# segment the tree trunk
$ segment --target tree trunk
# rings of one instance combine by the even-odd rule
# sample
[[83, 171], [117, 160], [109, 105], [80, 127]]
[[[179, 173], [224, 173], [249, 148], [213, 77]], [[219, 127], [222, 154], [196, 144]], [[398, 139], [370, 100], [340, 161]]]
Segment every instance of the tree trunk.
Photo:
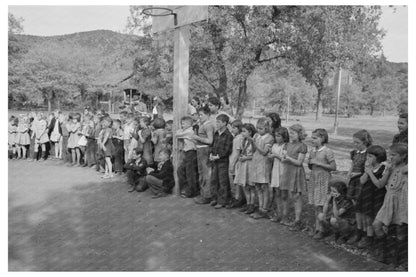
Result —
[[60, 100], [58, 96], [57, 103], [57, 109], [60, 110], [61, 109]]
[[243, 81], [239, 82], [238, 90], [238, 94], [236, 112], [236, 116], [235, 114], [236, 119], [242, 119], [245, 107], [247, 96], [247, 81], [245, 78]]
[[218, 75], [219, 85], [215, 92], [218, 98], [222, 96], [229, 102], [227, 91], [227, 77], [225, 65], [222, 55], [222, 51], [224, 50], [225, 40], [222, 33], [222, 29], [218, 25], [214, 24], [209, 24], [209, 28], [212, 40], [214, 47], [216, 59], [217, 59], [216, 66], [218, 70]]
[[370, 108], [370, 115], [373, 116], [374, 110], [374, 106], [371, 105]]
[[320, 118], [322, 114], [321, 99], [322, 89], [318, 89], [317, 99], [316, 104], [316, 120], [317, 122]]
[[47, 99], [48, 107], [48, 113], [51, 113], [52, 108], [51, 105], [51, 99], [49, 98]]

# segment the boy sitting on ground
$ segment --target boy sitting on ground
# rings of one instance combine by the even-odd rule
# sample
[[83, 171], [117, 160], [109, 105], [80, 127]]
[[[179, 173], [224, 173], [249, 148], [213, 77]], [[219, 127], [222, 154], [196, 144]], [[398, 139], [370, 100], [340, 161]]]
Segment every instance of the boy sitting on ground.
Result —
[[152, 198], [157, 198], [167, 196], [167, 194], [171, 193], [172, 189], [174, 185], [173, 166], [171, 160], [170, 161], [171, 151], [167, 148], [163, 148], [160, 152], [159, 156], [160, 158], [160, 163], [159, 161], [156, 171], [149, 167], [147, 170], [148, 174], [145, 179], [145, 183], [150, 189], [154, 195]]
[[139, 149], [136, 148], [133, 152], [133, 156], [124, 166], [124, 167], [127, 171], [127, 181], [130, 186], [130, 188], [129, 192], [133, 192], [137, 188], [139, 184], [144, 182], [144, 178], [146, 175], [146, 170], [147, 164], [146, 160], [142, 158], [143, 151]]

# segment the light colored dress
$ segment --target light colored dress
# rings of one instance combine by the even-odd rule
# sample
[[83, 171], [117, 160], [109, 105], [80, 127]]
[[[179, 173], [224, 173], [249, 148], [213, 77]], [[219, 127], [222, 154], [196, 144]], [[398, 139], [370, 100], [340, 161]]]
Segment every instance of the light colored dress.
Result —
[[386, 192], [383, 204], [378, 213], [375, 219], [382, 222], [387, 226], [394, 224], [400, 224], [404, 223], [408, 224], [408, 170], [407, 166], [408, 165], [392, 169], [391, 175], [390, 175], [386, 186]]
[[[279, 159], [275, 158], [273, 160], [273, 165], [271, 179], [271, 187], [278, 188], [279, 188], [280, 184], [280, 175], [281, 175], [283, 171], [283, 167], [282, 163]], [[285, 145], [284, 143], [280, 145], [276, 143], [274, 143], [272, 148], [271, 153], [274, 154], [282, 156]]]
[[233, 140], [233, 145], [232, 152], [229, 158], [229, 172], [231, 175], [235, 175], [235, 173], [240, 165], [240, 162], [238, 161], [239, 155], [240, 150], [241, 152], [242, 146], [243, 136], [240, 134], [239, 134], [235, 136]]
[[19, 125], [18, 128], [19, 135], [19, 139], [17, 143], [21, 145], [30, 145], [30, 137], [28, 131], [29, 133], [29, 125], [26, 123]]
[[[233, 183], [243, 186], [250, 184], [250, 166], [252, 162], [252, 160], [248, 160], [241, 162], [239, 167], [236, 170], [236, 175]], [[251, 143], [247, 140], [243, 140], [242, 143], [242, 148], [240, 156], [252, 157], [253, 155], [253, 151], [254, 149], [252, 143]]]
[[[253, 157], [250, 169], [250, 181], [253, 183], [270, 184], [271, 179], [272, 161], [267, 155], [263, 155], [258, 151], [254, 151]], [[263, 135], [256, 134], [253, 139], [254, 139], [254, 144], [257, 144], [259, 148], [264, 149], [269, 146], [271, 150], [274, 140], [273, 135], [267, 133]]]
[[[308, 200], [309, 204], [317, 206], [322, 206], [325, 204], [328, 194], [328, 184], [331, 177], [331, 172], [321, 167], [316, 165], [312, 165], [309, 183], [308, 184]], [[311, 149], [309, 156], [309, 160], [313, 159], [317, 159], [321, 163], [329, 165], [331, 162], [335, 161], [334, 156], [332, 150], [325, 146], [324, 146], [319, 149]]]
[[[289, 162], [282, 162], [283, 166], [282, 168], [283, 172], [281, 175], [280, 190], [288, 190], [295, 193], [299, 193], [303, 192], [306, 188], [306, 180], [305, 171], [303, 165], [297, 166]], [[307, 154], [307, 146], [302, 142], [291, 142], [286, 144], [286, 155], [294, 159], [298, 159], [299, 154]]]
[[47, 128], [47, 124], [46, 120], [42, 119], [38, 121], [36, 125], [35, 130], [36, 139], [38, 140], [37, 143], [42, 144], [43, 144], [49, 141], [49, 138], [48, 133], [46, 129]]
[[16, 143], [17, 130], [17, 126], [10, 124], [8, 126], [8, 144], [11, 145], [15, 145]]
[[78, 122], [74, 124], [72, 121], [69, 125], [68, 123], [68, 131], [69, 133], [68, 144], [67, 148], [71, 148], [71, 149], [79, 147], [78, 142], [80, 138], [80, 136], [78, 136], [78, 132], [79, 133], [81, 128], [81, 124]]

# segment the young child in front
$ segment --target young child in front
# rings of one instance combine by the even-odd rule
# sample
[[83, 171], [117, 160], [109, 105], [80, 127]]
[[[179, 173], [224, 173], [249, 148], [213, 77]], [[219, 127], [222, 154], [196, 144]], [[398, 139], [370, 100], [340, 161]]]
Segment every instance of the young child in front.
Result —
[[121, 125], [121, 121], [117, 119], [113, 121], [113, 126], [112, 141], [114, 148], [113, 156], [114, 160], [114, 170], [115, 174], [120, 175], [121, 175], [123, 171], [124, 159], [124, 146], [123, 144], [124, 132]]
[[175, 132], [175, 138], [183, 140], [182, 159], [179, 166], [177, 170], [179, 185], [181, 193], [181, 197], [186, 198], [191, 198], [197, 196], [199, 188], [198, 183], [198, 175], [197, 160], [196, 143], [194, 139], [192, 139], [194, 132], [192, 127], [193, 121], [192, 117], [188, 116], [184, 116], [181, 120], [181, 127], [183, 127]]
[[[295, 215], [295, 221], [289, 222], [287, 218], [282, 218], [282, 224], [292, 227], [290, 229], [291, 231], [302, 229], [301, 216], [303, 203], [302, 198], [302, 194], [306, 188], [306, 178], [303, 164], [307, 151], [307, 146], [303, 141], [306, 136], [305, 130], [301, 124], [294, 124], [289, 129], [289, 143], [287, 143], [286, 148], [283, 154], [282, 165], [283, 165], [280, 186], [281, 191], [282, 189], [282, 194], [287, 194], [289, 190], [294, 201]], [[283, 201], [282, 201], [285, 206], [284, 199]]]
[[146, 173], [147, 163], [142, 157], [143, 151], [140, 149], [136, 148], [131, 159], [125, 163], [127, 164], [123, 165], [127, 172], [127, 182], [131, 189], [127, 192], [132, 192], [136, 190], [137, 187], [141, 181], [144, 182], [143, 178], [145, 177]]
[[29, 119], [27, 116], [23, 116], [21, 122], [20, 120], [18, 126], [17, 130], [19, 134], [18, 136], [19, 140], [17, 142], [19, 148], [18, 149], [18, 156], [22, 158], [22, 159], [26, 159], [27, 157], [27, 149], [30, 144], [29, 127]]
[[[407, 259], [408, 245], [407, 241], [408, 233], [408, 148], [407, 144], [399, 143], [389, 147], [389, 161], [386, 165], [384, 175], [379, 181], [372, 177], [373, 184], [379, 188], [386, 187], [386, 192], [383, 204], [378, 212], [374, 221], [373, 226], [376, 237], [376, 241], [377, 257], [379, 261], [384, 261], [386, 252], [389, 247], [394, 248], [395, 255], [392, 256], [396, 258], [395, 263], [407, 267]], [[396, 241], [390, 245], [387, 242], [386, 234], [383, 228], [391, 226], [393, 224], [396, 228]]]
[[274, 139], [270, 133], [270, 123], [268, 119], [264, 118], [259, 118], [256, 125], [257, 132], [253, 138], [254, 151], [250, 171], [250, 181], [255, 185], [259, 203], [259, 208], [257, 212], [251, 215], [252, 218], [256, 219], [268, 217], [268, 213], [270, 193], [270, 186], [272, 165], [272, 160], [267, 157], [274, 143]]
[[125, 124], [123, 124], [123, 129], [124, 133], [123, 137], [124, 157], [124, 159], [126, 163], [129, 161], [130, 157], [129, 158], [130, 145], [132, 137], [132, 134], [134, 130], [133, 121], [134, 123], [134, 114], [132, 113], [127, 113], [127, 118], [126, 116]]
[[347, 187], [345, 182], [341, 180], [334, 179], [329, 182], [329, 194], [327, 198], [323, 207], [322, 213], [318, 215], [319, 230], [324, 234], [329, 227], [333, 228], [335, 242], [339, 240], [343, 242], [345, 241], [354, 229], [354, 225], [355, 219], [354, 210], [352, 202], [348, 199], [346, 195], [347, 191]]
[[47, 156], [46, 149], [46, 143], [50, 142], [49, 141], [49, 138], [47, 133], [48, 131], [46, 119], [46, 117], [43, 113], [39, 113], [38, 116], [38, 120], [36, 125], [35, 134], [36, 138], [35, 139], [34, 151], [35, 149], [34, 156], [35, 157], [37, 157], [38, 153], [37, 154], [40, 145], [41, 149], [41, 157], [38, 161], [42, 161], [46, 160], [46, 154]]
[[385, 169], [386, 153], [385, 149], [378, 145], [373, 145], [367, 148], [367, 153], [366, 157], [365, 170], [364, 174], [360, 178], [360, 182], [362, 187], [357, 206], [361, 207], [363, 219], [365, 222], [366, 230], [365, 228], [366, 234], [358, 243], [358, 248], [365, 248], [372, 245], [374, 236], [374, 230], [372, 226], [374, 219], [383, 203], [386, 192], [385, 187], [378, 188], [374, 185], [374, 181], [377, 183], [382, 177]]
[[240, 166], [236, 169], [234, 183], [241, 187], [243, 189], [245, 196], [247, 205], [242, 207], [239, 211], [247, 214], [251, 214], [255, 212], [255, 187], [250, 181], [250, 171], [252, 158], [254, 150], [253, 140], [252, 139], [256, 132], [254, 125], [247, 123], [243, 124], [241, 134], [243, 138], [242, 143], [241, 151], [239, 156], [239, 160]]
[[113, 154], [114, 148], [112, 141], [112, 131], [111, 127], [112, 125], [112, 121], [110, 117], [109, 116], [105, 116], [101, 121], [102, 125], [102, 129], [100, 133], [100, 139], [98, 142], [98, 146], [101, 151], [102, 156], [104, 156], [105, 162], [105, 172], [102, 178], [106, 179], [114, 177], [112, 170], [112, 163], [111, 159]]
[[219, 209], [225, 207], [228, 202], [230, 193], [229, 170], [229, 157], [232, 151], [233, 137], [227, 127], [230, 118], [225, 114], [221, 114], [216, 117], [216, 128], [217, 130], [214, 135], [213, 143], [209, 158], [212, 163], [212, 174], [211, 179], [214, 199], [210, 204], [216, 208], [214, 209]]
[[314, 239], [322, 239], [326, 233], [319, 229], [319, 222], [318, 215], [322, 213], [322, 209], [326, 201], [328, 194], [328, 185], [331, 178], [331, 171], [336, 171], [336, 164], [332, 150], [327, 147], [328, 139], [328, 132], [324, 129], [317, 129], [312, 132], [312, 142], [313, 148], [309, 153], [308, 166], [311, 171], [308, 186], [308, 200], [309, 204], [314, 206], [315, 210], [315, 226], [310, 235], [312, 235]]
[[78, 113], [72, 115], [72, 122], [69, 124], [67, 124], [67, 128], [69, 133], [68, 144], [68, 150], [69, 148], [71, 153], [72, 159], [72, 166], [76, 165], [80, 166], [81, 165], [80, 160], [81, 162], [81, 152], [79, 147], [78, 142], [80, 138], [79, 134], [81, 133], [81, 125], [80, 121], [82, 116]]
[[357, 201], [361, 193], [361, 189], [360, 178], [364, 172], [366, 157], [366, 149], [372, 144], [372, 140], [371, 136], [367, 131], [363, 129], [353, 134], [353, 142], [355, 146], [356, 150], [351, 151], [350, 155], [352, 162], [349, 172], [349, 178], [347, 196], [353, 203], [355, 208], [356, 218], [356, 227], [355, 234], [348, 240], [348, 244], [353, 244], [359, 242], [366, 233], [364, 230], [366, 230], [365, 222], [363, 222], [361, 205], [357, 205]]
[[243, 124], [241, 120], [234, 120], [231, 125], [231, 132], [234, 137], [233, 142], [233, 147], [232, 152], [229, 159], [230, 159], [229, 172], [231, 188], [232, 197], [232, 201], [228, 204], [226, 208], [229, 209], [234, 208], [238, 208], [244, 205], [244, 193], [242, 187], [234, 183], [235, 176], [239, 166], [240, 166], [239, 157], [241, 152], [242, 146], [243, 137], [241, 134]]
[[173, 167], [171, 160], [170, 161], [171, 152], [168, 148], [164, 148], [160, 150], [160, 161], [158, 162], [157, 169], [153, 171], [153, 168], [149, 168], [148, 174], [145, 178], [145, 181], [151, 192], [155, 195], [151, 198], [158, 198], [167, 196], [167, 194], [171, 193], [174, 186]]
[[274, 198], [276, 209], [272, 216], [270, 220], [274, 222], [280, 222], [282, 218], [287, 218], [288, 215], [287, 194], [285, 196], [285, 205], [281, 205], [283, 209], [280, 209], [280, 204], [282, 204], [282, 193], [280, 189], [281, 176], [283, 173], [283, 167], [282, 162], [284, 150], [286, 145], [289, 141], [289, 134], [287, 128], [283, 127], [279, 127], [274, 130], [275, 142], [272, 147], [271, 151], [268, 155], [269, 158], [273, 160], [273, 165], [271, 177], [271, 186], [273, 194], [272, 200]]

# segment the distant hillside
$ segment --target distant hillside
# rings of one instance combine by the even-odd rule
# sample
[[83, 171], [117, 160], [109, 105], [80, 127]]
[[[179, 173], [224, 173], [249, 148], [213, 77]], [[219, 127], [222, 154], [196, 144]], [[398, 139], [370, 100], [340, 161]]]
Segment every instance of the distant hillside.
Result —
[[116, 85], [130, 75], [133, 71], [134, 60], [138, 53], [146, 53], [150, 46], [149, 41], [142, 37], [105, 30], [98, 30], [65, 35], [45, 37], [26, 35], [14, 35], [13, 43], [19, 45], [19, 54], [11, 60], [9, 54], [9, 97], [19, 102], [17, 98], [30, 98], [25, 100], [38, 103], [46, 101], [47, 89], [52, 90], [57, 94], [62, 90], [66, 91], [65, 95], [73, 99], [80, 96], [84, 98], [85, 91], [92, 91], [101, 90], [101, 94], [109, 89], [118, 91], [122, 89]]

